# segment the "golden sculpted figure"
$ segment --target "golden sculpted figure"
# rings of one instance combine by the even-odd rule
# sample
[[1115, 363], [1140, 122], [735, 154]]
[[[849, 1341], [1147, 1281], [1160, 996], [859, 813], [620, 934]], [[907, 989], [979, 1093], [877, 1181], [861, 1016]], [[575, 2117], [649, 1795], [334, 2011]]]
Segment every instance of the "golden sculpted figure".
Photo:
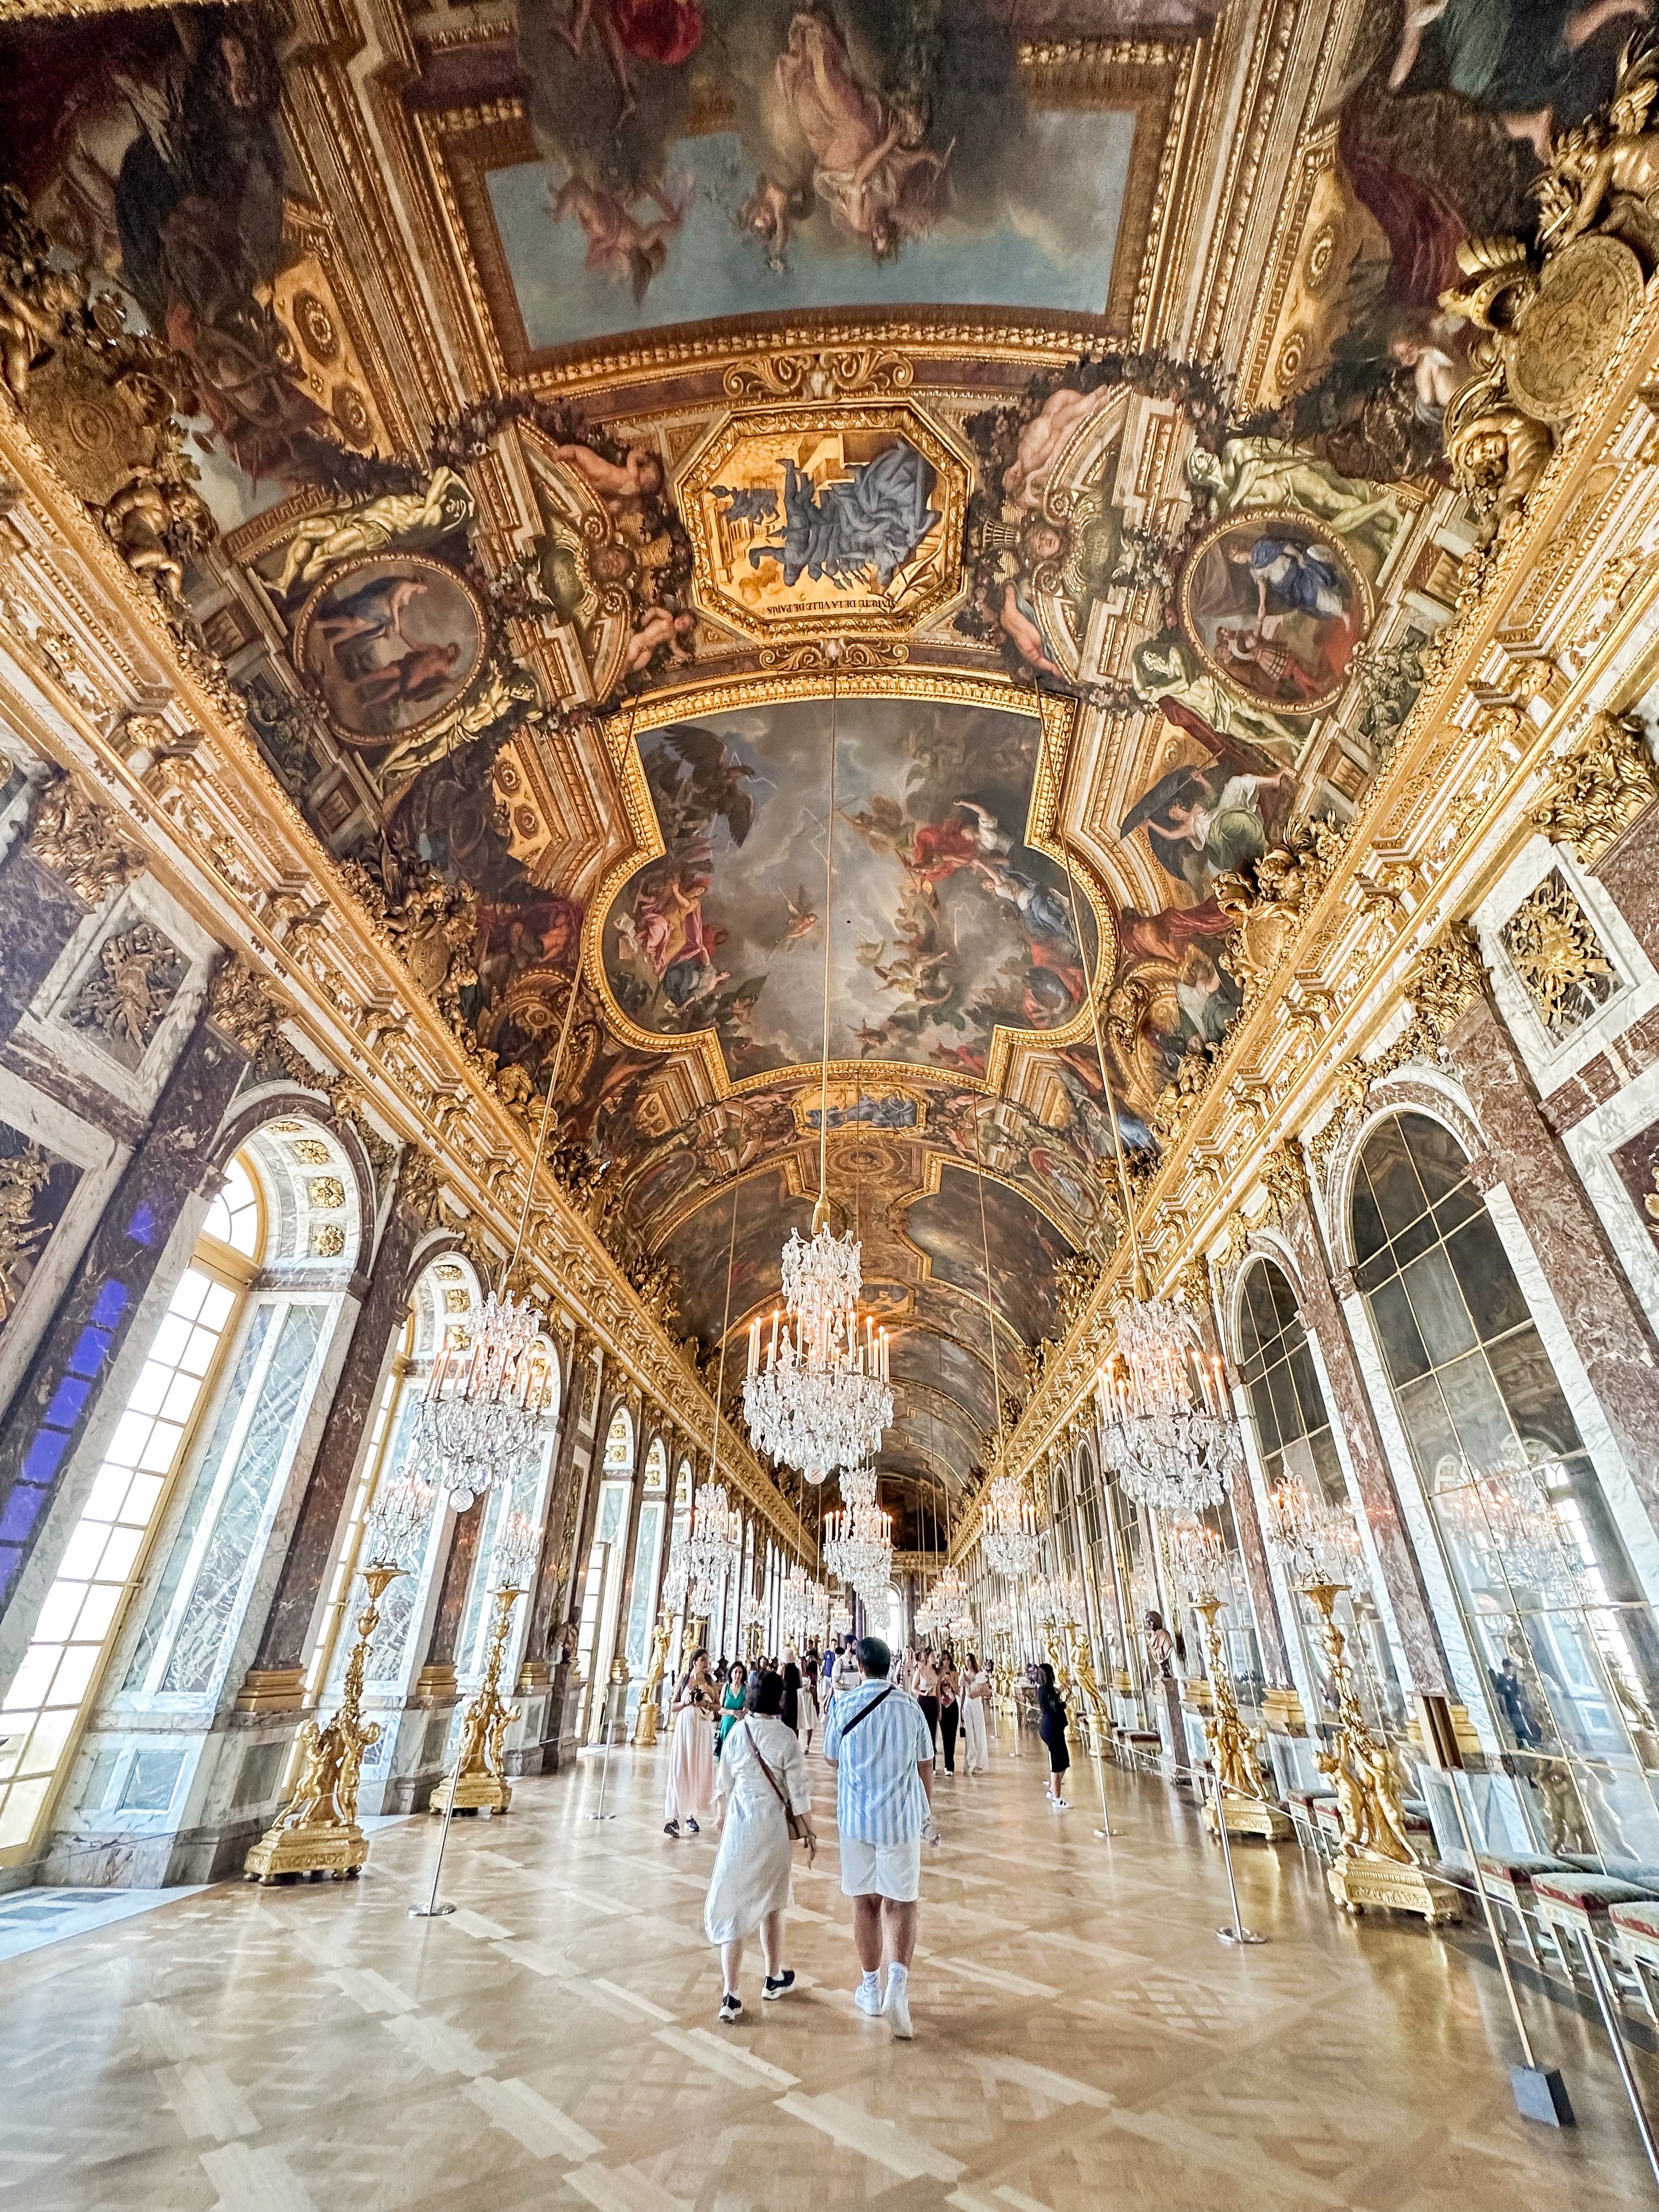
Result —
[[387, 494], [362, 505], [313, 514], [301, 520], [288, 546], [276, 588], [282, 595], [319, 581], [329, 568], [349, 559], [374, 555], [394, 544], [405, 547], [434, 543], [472, 519], [473, 500], [467, 484], [453, 470], [441, 466], [422, 490], [407, 494]]
[[522, 1590], [513, 1587], [496, 1590], [498, 1613], [483, 1682], [466, 1708], [453, 1779], [447, 1774], [434, 1788], [430, 1809], [440, 1814], [452, 1801], [457, 1810], [503, 1813], [510, 1809], [512, 1790], [503, 1769], [504, 1738], [508, 1726], [520, 1717], [520, 1708], [507, 1706], [499, 1689], [512, 1607]]
[[649, 1747], [656, 1744], [659, 1722], [659, 1701], [660, 1688], [666, 1670], [667, 1655], [672, 1632], [670, 1620], [663, 1615], [656, 1624], [648, 1667], [641, 1689], [633, 1741], [635, 1747]]

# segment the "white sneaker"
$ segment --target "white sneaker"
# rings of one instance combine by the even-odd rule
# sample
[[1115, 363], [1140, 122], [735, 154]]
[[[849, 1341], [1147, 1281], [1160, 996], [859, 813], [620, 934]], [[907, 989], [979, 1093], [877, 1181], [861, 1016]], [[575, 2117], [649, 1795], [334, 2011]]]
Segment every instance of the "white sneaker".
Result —
[[894, 2037], [898, 2039], [912, 2039], [914, 2032], [908, 2001], [908, 1977], [896, 1978], [890, 1975], [886, 1990], [885, 2011], [892, 2024]]
[[872, 1991], [862, 1981], [854, 1993], [854, 2003], [860, 2011], [875, 2017], [882, 2016], [886, 2009], [886, 1997], [879, 1983]]

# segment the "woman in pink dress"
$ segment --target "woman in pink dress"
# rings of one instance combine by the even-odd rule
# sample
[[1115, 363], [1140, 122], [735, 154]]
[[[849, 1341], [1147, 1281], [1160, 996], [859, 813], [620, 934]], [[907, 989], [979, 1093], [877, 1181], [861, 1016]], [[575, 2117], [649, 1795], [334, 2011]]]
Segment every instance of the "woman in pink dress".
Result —
[[673, 1721], [665, 1808], [665, 1834], [700, 1833], [700, 1817], [708, 1817], [715, 1796], [714, 1717], [717, 1702], [706, 1649], [698, 1650], [672, 1702]]

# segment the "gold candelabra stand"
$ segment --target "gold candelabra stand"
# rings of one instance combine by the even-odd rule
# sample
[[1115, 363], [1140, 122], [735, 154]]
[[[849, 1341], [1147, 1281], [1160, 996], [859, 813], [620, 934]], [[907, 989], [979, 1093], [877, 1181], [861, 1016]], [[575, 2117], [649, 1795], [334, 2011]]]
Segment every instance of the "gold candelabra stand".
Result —
[[342, 1701], [333, 1720], [324, 1728], [309, 1717], [300, 1730], [299, 1744], [306, 1762], [295, 1796], [246, 1856], [244, 1875], [266, 1884], [301, 1875], [355, 1878], [368, 1857], [368, 1844], [356, 1820], [360, 1774], [365, 1752], [380, 1739], [380, 1724], [362, 1719], [361, 1701], [369, 1644], [379, 1621], [380, 1601], [388, 1585], [404, 1570], [381, 1561], [362, 1570], [369, 1601], [357, 1620], [357, 1637], [348, 1662]]
[[659, 1717], [659, 1692], [666, 1668], [668, 1648], [672, 1636], [672, 1623], [665, 1613], [656, 1623], [650, 1660], [641, 1695], [632, 1740], [635, 1747], [651, 1747], [657, 1744]]
[[430, 1810], [440, 1815], [451, 1802], [455, 1811], [505, 1813], [510, 1809], [512, 1790], [503, 1766], [503, 1744], [507, 1729], [520, 1717], [520, 1708], [507, 1706], [501, 1695], [501, 1678], [513, 1606], [523, 1591], [520, 1586], [507, 1586], [495, 1590], [497, 1614], [483, 1682], [465, 1709], [455, 1769], [442, 1778], [434, 1790]]
[[1391, 1747], [1374, 1737], [1364, 1716], [1346, 1654], [1346, 1639], [1334, 1619], [1334, 1604], [1345, 1584], [1316, 1578], [1299, 1584], [1319, 1615], [1319, 1639], [1327, 1656], [1337, 1703], [1338, 1727], [1331, 1748], [1317, 1755], [1316, 1765], [1329, 1780], [1336, 1794], [1342, 1834], [1337, 1860], [1328, 1870], [1328, 1884], [1337, 1904], [1355, 1916], [1370, 1905], [1418, 1913], [1431, 1924], [1462, 1918], [1455, 1890], [1426, 1874], [1407, 1835], [1397, 1766]]
[[1286, 1838], [1293, 1832], [1288, 1818], [1265, 1797], [1256, 1748], [1263, 1733], [1247, 1725], [1239, 1714], [1222, 1635], [1216, 1623], [1224, 1601], [1211, 1592], [1193, 1598], [1194, 1608], [1203, 1620], [1212, 1709], [1204, 1722], [1218, 1783], [1217, 1793], [1206, 1807], [1206, 1817], [1212, 1831], [1217, 1826], [1217, 1805], [1230, 1835], [1258, 1835], [1272, 1842]]

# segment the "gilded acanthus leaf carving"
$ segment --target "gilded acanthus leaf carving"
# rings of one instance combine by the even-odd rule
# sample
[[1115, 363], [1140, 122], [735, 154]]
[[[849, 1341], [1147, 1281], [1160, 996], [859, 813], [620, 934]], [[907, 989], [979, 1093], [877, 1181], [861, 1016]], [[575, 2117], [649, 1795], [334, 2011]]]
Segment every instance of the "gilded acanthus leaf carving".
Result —
[[1561, 760], [1556, 780], [1546, 801], [1532, 813], [1532, 823], [1553, 843], [1566, 843], [1585, 864], [1593, 861], [1659, 793], [1659, 772], [1641, 723], [1632, 715], [1603, 712], [1596, 713]]
[[1442, 1042], [1458, 1018], [1485, 988], [1486, 967], [1474, 936], [1466, 922], [1453, 922], [1421, 955], [1408, 975], [1404, 988], [1424, 1033], [1433, 1041]]
[[1271, 1212], [1275, 1221], [1282, 1226], [1288, 1217], [1308, 1195], [1309, 1184], [1305, 1165], [1298, 1146], [1292, 1140], [1285, 1140], [1265, 1156], [1261, 1165], [1261, 1179], [1268, 1194]]
[[91, 909], [101, 906], [113, 890], [143, 873], [147, 862], [123, 841], [115, 817], [82, 790], [72, 778], [64, 774], [46, 787], [35, 812], [27, 843], [36, 859], [62, 878], [75, 896]]
[[210, 1021], [252, 1059], [285, 1015], [287, 1008], [262, 975], [239, 959], [228, 960], [216, 972], [209, 990], [207, 1012]]

